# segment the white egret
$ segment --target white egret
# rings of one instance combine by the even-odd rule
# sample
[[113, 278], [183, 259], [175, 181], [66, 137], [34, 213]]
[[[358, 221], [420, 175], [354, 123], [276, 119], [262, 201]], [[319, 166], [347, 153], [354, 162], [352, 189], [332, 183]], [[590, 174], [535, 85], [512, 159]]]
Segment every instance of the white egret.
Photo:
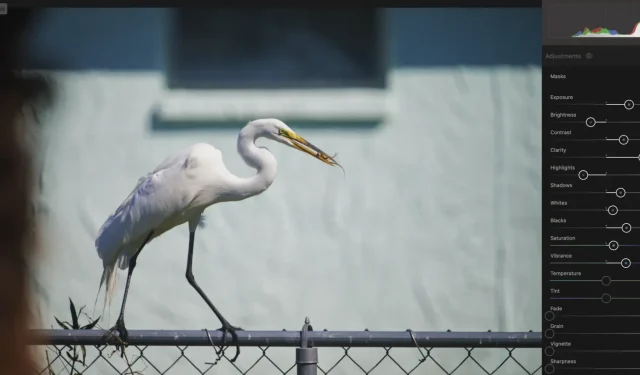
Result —
[[[243, 200], [262, 193], [271, 185], [275, 178], [277, 165], [276, 159], [266, 148], [256, 146], [255, 141], [262, 137], [273, 140], [304, 152], [331, 166], [340, 166], [333, 158], [297, 134], [283, 122], [276, 119], [259, 119], [250, 122], [239, 132], [236, 149], [247, 165], [258, 170], [254, 177], [244, 178], [234, 176], [224, 165], [221, 152], [209, 144], [199, 143], [191, 146], [176, 155], [169, 157], [150, 173], [140, 179], [132, 192], [102, 226], [95, 242], [96, 249], [103, 262], [103, 270], [98, 293], [105, 284], [105, 305], [110, 304], [116, 284], [118, 267], [123, 270], [128, 269], [127, 279], [119, 316], [115, 324], [106, 334], [117, 334], [124, 345], [127, 341], [128, 334], [124, 321], [125, 306], [132, 275], [137, 259], [145, 245], [168, 230], [185, 223], [189, 224], [189, 238], [186, 274], [187, 280], [214, 313], [222, 325], [221, 330], [225, 339], [228, 332], [236, 342], [238, 331], [243, 329], [231, 325], [223, 316], [196, 282], [192, 270], [194, 238], [204, 210], [213, 204]], [[234, 362], [240, 352], [237, 347]]]

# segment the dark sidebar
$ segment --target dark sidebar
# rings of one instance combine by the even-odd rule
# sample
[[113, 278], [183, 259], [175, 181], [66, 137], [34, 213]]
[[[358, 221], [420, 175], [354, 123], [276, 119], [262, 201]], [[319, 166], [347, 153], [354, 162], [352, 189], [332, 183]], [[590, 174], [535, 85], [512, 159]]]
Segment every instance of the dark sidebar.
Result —
[[640, 374], [640, 46], [543, 46], [542, 89], [543, 172], [542, 209], [543, 298], [542, 309], [542, 374]]

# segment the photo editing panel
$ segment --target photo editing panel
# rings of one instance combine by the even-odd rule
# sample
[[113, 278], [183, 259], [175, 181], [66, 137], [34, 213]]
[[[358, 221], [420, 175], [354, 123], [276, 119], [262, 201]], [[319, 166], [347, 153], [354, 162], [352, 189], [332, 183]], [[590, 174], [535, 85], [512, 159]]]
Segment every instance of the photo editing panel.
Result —
[[640, 373], [640, 89], [640, 1], [551, 0], [543, 2], [543, 124], [543, 216], [543, 278], [542, 328], [543, 334], [543, 374], [609, 374]]

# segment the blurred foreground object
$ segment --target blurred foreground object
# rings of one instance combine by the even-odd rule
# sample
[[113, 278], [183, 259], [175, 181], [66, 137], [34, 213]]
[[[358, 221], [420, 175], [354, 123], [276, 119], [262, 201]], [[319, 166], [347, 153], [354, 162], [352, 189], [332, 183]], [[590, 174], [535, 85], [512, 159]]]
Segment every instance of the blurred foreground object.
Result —
[[48, 94], [47, 84], [42, 78], [21, 76], [17, 70], [21, 65], [21, 56], [24, 39], [34, 18], [34, 12], [30, 11], [11, 9], [0, 21], [0, 332], [3, 332], [3, 338], [0, 342], [0, 374], [23, 375], [30, 373], [30, 357], [27, 345], [29, 320], [32, 315], [29, 307], [28, 282], [28, 267], [33, 251], [33, 222], [30, 211], [32, 191], [31, 156], [25, 148], [23, 143], [25, 127], [25, 110], [30, 104]]

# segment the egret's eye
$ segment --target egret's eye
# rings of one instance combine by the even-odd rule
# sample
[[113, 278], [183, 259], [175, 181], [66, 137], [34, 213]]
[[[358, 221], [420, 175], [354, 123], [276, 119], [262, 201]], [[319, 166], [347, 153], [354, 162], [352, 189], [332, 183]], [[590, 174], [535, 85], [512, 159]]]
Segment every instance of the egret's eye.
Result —
[[278, 131], [278, 135], [281, 136], [288, 138], [292, 138], [292, 135], [288, 130], [284, 129], [279, 129]]

